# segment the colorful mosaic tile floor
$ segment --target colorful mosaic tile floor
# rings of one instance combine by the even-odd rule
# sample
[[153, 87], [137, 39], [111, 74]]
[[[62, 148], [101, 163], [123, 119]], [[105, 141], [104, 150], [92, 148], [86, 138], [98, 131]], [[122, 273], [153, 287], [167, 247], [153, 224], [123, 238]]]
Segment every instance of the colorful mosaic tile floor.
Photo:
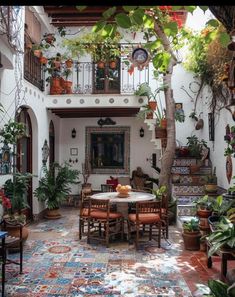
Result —
[[[79, 242], [78, 235], [78, 209], [64, 209], [63, 218], [53, 221], [44, 221], [30, 226], [30, 235], [24, 247], [24, 264], [23, 268], [24, 274], [18, 274], [18, 266], [7, 265], [6, 296], [19, 297], [60, 297], [64, 296], [73, 297], [102, 297], [145, 297], [149, 296], [162, 297], [186, 297], [193, 296], [192, 292], [196, 290], [199, 285], [204, 284], [211, 278], [219, 278], [219, 269], [216, 265], [211, 269], [206, 269], [206, 258], [205, 253], [184, 251], [181, 243], [182, 239], [179, 231], [175, 227], [170, 228], [170, 246], [163, 239], [161, 249], [157, 248], [155, 242], [141, 244], [140, 248], [137, 252], [132, 244], [113, 242], [109, 248], [97, 244], [87, 245], [85, 238]], [[17, 258], [19, 254], [10, 254], [12, 258]]]

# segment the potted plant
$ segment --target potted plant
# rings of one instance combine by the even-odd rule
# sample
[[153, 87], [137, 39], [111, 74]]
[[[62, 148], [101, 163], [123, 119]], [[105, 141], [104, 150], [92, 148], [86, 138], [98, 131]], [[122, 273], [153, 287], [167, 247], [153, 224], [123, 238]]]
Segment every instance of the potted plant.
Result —
[[8, 229], [9, 234], [13, 236], [19, 236], [19, 227], [13, 225], [19, 224], [19, 223], [23, 225], [22, 234], [24, 242], [27, 238], [29, 233], [28, 228], [24, 225], [26, 225], [26, 217], [24, 212], [29, 206], [25, 198], [25, 194], [30, 186], [30, 182], [33, 176], [31, 173], [16, 173], [13, 175], [13, 179], [7, 179], [3, 186], [4, 194], [10, 199], [11, 207], [7, 209], [6, 213], [3, 216], [5, 220], [11, 224]]
[[213, 207], [213, 203], [212, 198], [207, 195], [203, 195], [205, 196], [199, 198], [195, 203], [196, 207], [196, 213], [199, 218], [208, 218], [212, 213]]
[[186, 222], [183, 223], [183, 230], [182, 234], [184, 242], [185, 249], [188, 250], [199, 250], [200, 248], [200, 241], [201, 235], [199, 227], [199, 223], [198, 219], [194, 218], [193, 217], [190, 221]]
[[50, 84], [50, 93], [51, 95], [58, 94], [62, 94], [63, 90], [63, 88], [61, 85], [61, 54], [59, 53], [57, 53], [57, 55], [48, 59], [47, 67], [44, 70], [45, 73], [47, 73], [47, 77], [46, 79], [47, 85]]
[[217, 180], [216, 171], [216, 167], [214, 167], [213, 172], [211, 174], [204, 177], [205, 182], [206, 182], [204, 186], [205, 187], [205, 191], [209, 193], [213, 193], [217, 192]]
[[47, 208], [45, 217], [48, 219], [57, 219], [61, 217], [60, 210], [59, 212], [60, 203], [65, 200], [67, 195], [69, 194], [71, 189], [69, 184], [75, 184], [80, 183], [76, 180], [78, 179], [79, 171], [77, 170], [73, 170], [69, 164], [65, 163], [61, 165], [55, 162], [51, 165], [49, 169], [43, 167], [45, 175], [39, 180], [39, 186], [35, 189], [34, 194], [38, 199], [38, 200], [46, 203]]
[[206, 237], [208, 242], [210, 243], [210, 247], [208, 251], [208, 257], [210, 257], [217, 252], [220, 248], [227, 249], [235, 249], [235, 239], [234, 241], [235, 235], [235, 226], [227, 217], [223, 216], [221, 216], [216, 228], [210, 235]]
[[72, 74], [72, 70], [69, 68], [65, 68], [63, 72], [62, 71], [62, 75], [65, 79], [63, 80], [62, 87], [64, 87], [66, 95], [67, 94], [72, 94], [72, 81], [68, 80], [68, 79], [71, 75]]
[[188, 142], [187, 143], [187, 144], [190, 154], [191, 157], [200, 158], [201, 158], [202, 147], [204, 146], [207, 147], [207, 144], [205, 140], [204, 139], [200, 140], [198, 138], [196, 135], [194, 135], [187, 137]]

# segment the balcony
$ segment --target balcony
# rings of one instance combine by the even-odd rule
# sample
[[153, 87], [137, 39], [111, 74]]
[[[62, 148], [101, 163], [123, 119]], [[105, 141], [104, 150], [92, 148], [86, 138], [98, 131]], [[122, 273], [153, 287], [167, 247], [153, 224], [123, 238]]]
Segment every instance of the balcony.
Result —
[[[126, 94], [133, 95], [139, 84], [146, 82], [150, 83], [150, 75], [149, 75], [153, 68], [152, 62], [141, 70], [135, 68], [132, 73], [129, 71], [127, 66], [124, 62], [118, 63], [115, 68], [112, 68], [107, 64], [100, 68], [97, 64], [90, 62], [80, 62], [74, 61], [74, 62], [68, 77], [64, 75], [66, 68], [65, 63], [61, 63], [60, 68], [52, 76], [49, 81], [50, 83], [50, 89], [48, 90], [48, 95], [69, 94]], [[65, 86], [66, 80], [71, 82], [69, 87]], [[55, 86], [53, 81], [56, 81]]]

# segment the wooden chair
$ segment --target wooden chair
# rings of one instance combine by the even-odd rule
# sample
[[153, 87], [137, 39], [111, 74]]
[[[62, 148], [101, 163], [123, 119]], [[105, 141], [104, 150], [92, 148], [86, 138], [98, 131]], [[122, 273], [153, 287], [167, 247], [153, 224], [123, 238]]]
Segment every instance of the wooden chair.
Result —
[[[1, 230], [3, 231], [7, 231], [7, 226], [11, 226], [18, 227], [19, 229], [19, 237], [7, 235], [5, 238], [4, 242], [0, 241], [0, 256], [2, 264], [2, 296], [6, 296], [4, 295], [5, 287], [5, 265], [12, 264], [14, 264], [19, 265], [20, 269], [19, 271], [21, 275], [23, 272], [23, 238], [22, 233], [23, 225], [19, 223], [13, 223], [7, 222], [4, 220], [0, 223], [1, 225]], [[15, 248], [19, 249], [19, 261], [12, 260], [7, 257], [8, 251], [8, 250], [17, 249]]]
[[156, 235], [158, 243], [158, 247], [160, 247], [161, 243], [161, 229], [162, 225], [161, 212], [161, 202], [159, 201], [139, 201], [141, 202], [136, 202], [136, 212], [128, 215], [128, 237], [130, 241], [132, 231], [133, 232], [135, 232], [135, 245], [137, 250], [139, 243], [140, 231], [144, 232], [148, 231], [149, 233], [149, 240], [152, 240], [153, 234], [153, 228], [155, 227], [156, 231], [154, 235], [155, 236]]
[[111, 237], [116, 235], [120, 233], [123, 240], [123, 229], [124, 221], [122, 213], [114, 212], [110, 211], [110, 203], [108, 199], [94, 199], [90, 198], [89, 202], [88, 219], [88, 228], [87, 243], [90, 243], [90, 240], [93, 239], [106, 243], [106, 247], [109, 247]]

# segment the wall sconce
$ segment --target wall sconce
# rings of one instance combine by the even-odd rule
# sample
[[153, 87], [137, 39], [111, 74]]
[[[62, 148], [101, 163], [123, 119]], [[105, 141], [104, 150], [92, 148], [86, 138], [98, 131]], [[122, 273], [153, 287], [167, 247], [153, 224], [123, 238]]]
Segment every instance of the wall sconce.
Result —
[[144, 137], [144, 129], [141, 127], [139, 131], [139, 135], [141, 138]]
[[72, 138], [75, 138], [76, 136], [76, 132], [75, 128], [73, 128], [71, 134]]
[[230, 101], [229, 105], [226, 106], [226, 109], [229, 110], [229, 111], [231, 114], [234, 121], [235, 121], [235, 98], [234, 98], [232, 93], [232, 97]]

